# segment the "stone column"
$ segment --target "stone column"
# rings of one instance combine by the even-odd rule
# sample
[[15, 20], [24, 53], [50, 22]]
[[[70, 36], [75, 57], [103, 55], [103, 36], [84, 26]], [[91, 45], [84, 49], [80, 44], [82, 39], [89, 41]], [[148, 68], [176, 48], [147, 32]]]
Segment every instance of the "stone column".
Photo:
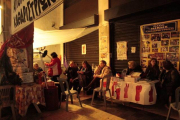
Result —
[[[104, 20], [104, 10], [109, 9], [109, 0], [98, 0], [98, 5], [99, 21], [99, 60], [102, 61], [100, 60], [104, 60], [106, 61], [108, 66], [110, 65], [110, 42], [109, 37], [110, 39], [109, 34], [109, 22]], [[103, 42], [102, 44], [102, 39], [107, 40], [107, 43], [105, 43]], [[107, 49], [103, 49], [106, 45], [107, 47]], [[102, 56], [103, 53], [103, 58]]]

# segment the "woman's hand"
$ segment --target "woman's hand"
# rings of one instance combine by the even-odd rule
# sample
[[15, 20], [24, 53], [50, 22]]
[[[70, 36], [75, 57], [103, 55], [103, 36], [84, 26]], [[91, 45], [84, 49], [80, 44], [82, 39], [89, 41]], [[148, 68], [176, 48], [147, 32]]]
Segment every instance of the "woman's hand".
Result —
[[83, 71], [77, 71], [77, 73], [81, 74], [85, 74], [84, 73]]

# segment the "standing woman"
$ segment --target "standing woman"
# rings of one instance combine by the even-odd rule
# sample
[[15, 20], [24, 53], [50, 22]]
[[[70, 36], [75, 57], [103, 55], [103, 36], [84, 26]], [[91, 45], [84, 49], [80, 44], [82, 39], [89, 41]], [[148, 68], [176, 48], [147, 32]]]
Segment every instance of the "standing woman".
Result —
[[162, 91], [163, 97], [165, 101], [165, 105], [168, 106], [169, 106], [171, 102], [175, 100], [175, 92], [176, 88], [180, 86], [180, 76], [178, 71], [174, 68], [173, 64], [169, 61], [163, 61], [163, 69], [164, 69], [161, 81]]
[[152, 58], [149, 62], [148, 66], [145, 72], [142, 77], [143, 78], [147, 78], [151, 80], [158, 80], [159, 78], [160, 72], [157, 60], [156, 58]]
[[60, 76], [62, 72], [61, 67], [61, 63], [59, 58], [58, 58], [56, 53], [54, 52], [50, 54], [52, 55], [51, 56], [52, 58], [50, 63], [45, 63], [45, 67], [46, 65], [49, 69], [48, 70], [48, 76], [52, 78], [51, 79], [55, 82], [58, 82], [57, 77], [61, 77]]

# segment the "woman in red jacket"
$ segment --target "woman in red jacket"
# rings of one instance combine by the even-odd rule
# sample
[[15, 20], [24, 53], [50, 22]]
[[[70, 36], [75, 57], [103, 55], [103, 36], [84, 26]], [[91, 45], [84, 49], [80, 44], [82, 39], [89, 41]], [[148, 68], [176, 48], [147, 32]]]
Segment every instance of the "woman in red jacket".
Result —
[[56, 82], [58, 82], [57, 77], [61, 77], [60, 76], [62, 72], [61, 67], [61, 62], [59, 58], [58, 58], [56, 53], [54, 52], [52, 53], [51, 54], [52, 58], [50, 63], [45, 63], [46, 66], [49, 67], [48, 72], [48, 76], [51, 77], [52, 80]]

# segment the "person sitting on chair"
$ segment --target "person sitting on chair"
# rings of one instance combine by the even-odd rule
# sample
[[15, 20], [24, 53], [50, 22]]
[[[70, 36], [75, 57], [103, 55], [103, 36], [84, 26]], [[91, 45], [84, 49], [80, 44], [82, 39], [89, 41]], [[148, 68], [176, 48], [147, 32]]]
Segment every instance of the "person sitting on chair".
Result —
[[[38, 63], [35, 63], [33, 64], [33, 76], [34, 76], [34, 80], [36, 83], [39, 83], [40, 81], [39, 81], [39, 76], [40, 76], [40, 74], [42, 73], [43, 70], [42, 69], [41, 67], [39, 67]], [[43, 82], [41, 81], [41, 82]]]
[[157, 59], [156, 58], [152, 58], [149, 62], [148, 66], [145, 72], [141, 77], [142, 78], [147, 78], [151, 80], [158, 80], [159, 78], [160, 72]]
[[81, 67], [80, 71], [76, 72], [80, 75], [78, 75], [80, 84], [79, 89], [80, 91], [82, 87], [86, 87], [90, 82], [91, 81], [93, 76], [92, 73], [92, 69], [88, 62], [87, 61], [83, 61], [82, 64], [82, 69]]
[[70, 63], [68, 69], [63, 73], [66, 74], [67, 74], [67, 80], [69, 84], [69, 88], [70, 90], [73, 86], [73, 90], [77, 90], [78, 86], [79, 86], [78, 75], [77, 73], [78, 69], [78, 68], [74, 62], [75, 61], [70, 61]]
[[[112, 73], [110, 67], [109, 68], [106, 64], [106, 61], [102, 60], [101, 61], [99, 66], [102, 68], [100, 69], [102, 69], [100, 74], [98, 75], [99, 74], [95, 74], [93, 77], [93, 79], [88, 86], [83, 89], [87, 90], [91, 88], [95, 88], [100, 86], [100, 79], [105, 78], [111, 77], [112, 75]], [[107, 86], [109, 83], [106, 83]], [[111, 81], [106, 81], [109, 82]]]
[[143, 72], [141, 66], [136, 64], [136, 62], [134, 61], [129, 61], [128, 63], [128, 67], [126, 75], [129, 75], [134, 72], [141, 72], [142, 73]]

